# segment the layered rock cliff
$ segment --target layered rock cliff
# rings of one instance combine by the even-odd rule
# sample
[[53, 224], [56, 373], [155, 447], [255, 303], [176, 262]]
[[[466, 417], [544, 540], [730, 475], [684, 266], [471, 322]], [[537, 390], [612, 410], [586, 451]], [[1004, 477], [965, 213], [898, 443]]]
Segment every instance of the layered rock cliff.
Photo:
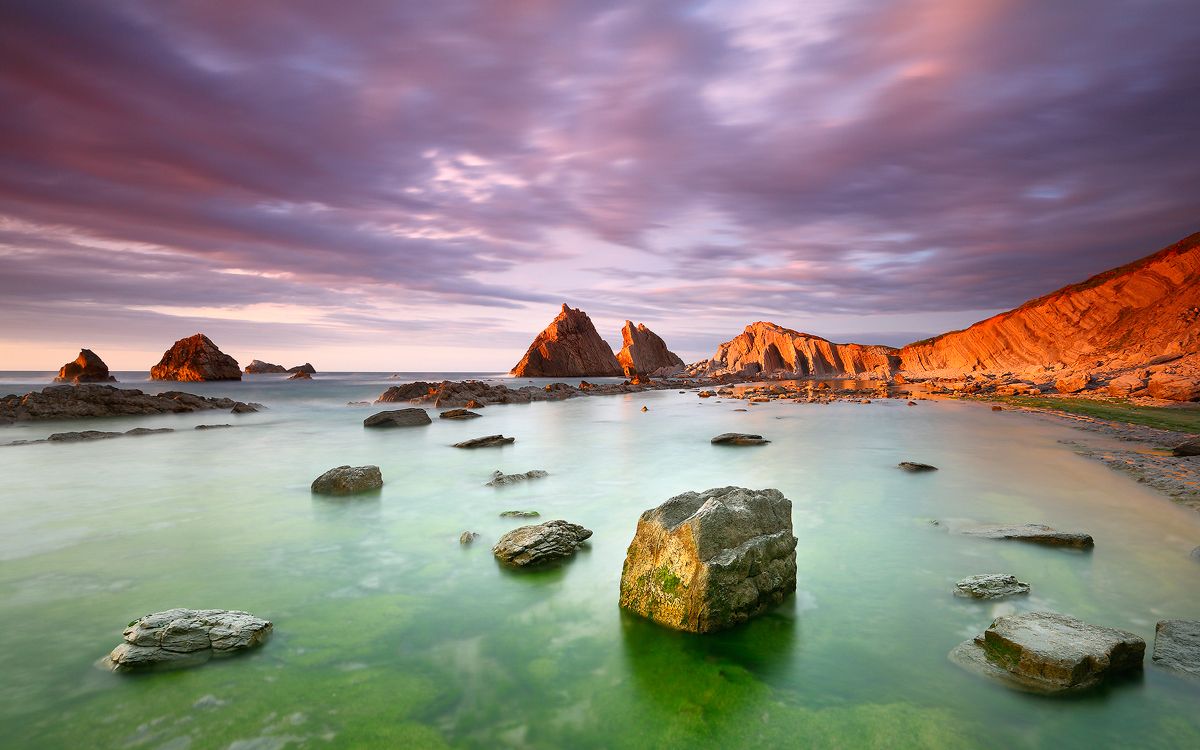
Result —
[[627, 319], [622, 329], [623, 347], [617, 355], [617, 360], [626, 375], [642, 374], [649, 375], [663, 368], [682, 368], [684, 364], [683, 360], [668, 349], [664, 341], [642, 323], [635, 326]]
[[1152, 255], [1033, 300], [962, 330], [908, 345], [900, 351], [903, 370], [913, 372], [1021, 370], [1031, 367], [1116, 370], [1148, 364], [1165, 357], [1194, 355], [1200, 351], [1200, 232]]
[[601, 338], [586, 313], [563, 304], [561, 312], [535, 339], [521, 360], [510, 372], [515, 376], [536, 377], [622, 376], [622, 369], [608, 344]]
[[151, 378], [155, 380], [195, 381], [226, 380], [241, 380], [241, 370], [236, 360], [220, 351], [212, 341], [200, 333], [178, 341], [166, 351], [158, 364], [151, 368]]
[[899, 364], [898, 350], [885, 346], [853, 344], [837, 344], [820, 337], [799, 332], [766, 321], [749, 324], [740, 335], [720, 345], [712, 358], [701, 364], [701, 369], [709, 373], [773, 374], [778, 373], [792, 373], [802, 376], [826, 376], [847, 375], [852, 376], [868, 373], [887, 375]]
[[65, 364], [60, 370], [58, 376], [53, 380], [57, 383], [74, 383], [114, 382], [116, 378], [111, 375], [108, 367], [99, 356], [89, 349], [82, 349], [75, 361]]

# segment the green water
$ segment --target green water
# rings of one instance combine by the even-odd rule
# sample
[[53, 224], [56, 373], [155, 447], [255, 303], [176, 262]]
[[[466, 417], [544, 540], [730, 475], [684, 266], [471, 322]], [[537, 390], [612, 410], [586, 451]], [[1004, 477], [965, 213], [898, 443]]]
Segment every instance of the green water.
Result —
[[[344, 404], [376, 396], [388, 383], [367, 376], [291, 384], [266, 378], [188, 389], [262, 401], [273, 408], [257, 415], [200, 414], [110, 421], [99, 429], [174, 426], [178, 433], [95, 443], [0, 448], [5, 521], [0, 530], [0, 746], [20, 748], [412, 748], [981, 747], [1200, 747], [1200, 687], [1147, 664], [1143, 677], [1086, 696], [1055, 700], [1013, 692], [955, 668], [945, 654], [1003, 612], [1045, 609], [1136, 632], [1152, 643], [1157, 619], [1200, 617], [1200, 566], [1187, 555], [1200, 541], [1200, 517], [1061, 445], [1069, 430], [974, 404], [883, 402], [827, 405], [745, 404], [669, 392], [484, 409], [482, 419], [401, 430], [364, 431], [360, 421], [374, 410]], [[682, 491], [730, 484], [781, 489], [794, 503], [799, 592], [777, 610], [735, 631], [708, 636], [680, 635], [622, 613], [617, 606], [620, 568], [640, 512]], [[275, 622], [272, 641], [252, 654], [185, 671], [135, 676], [109, 674], [94, 667], [135, 616], [172, 607], [245, 609]], [[488, 551], [497, 536], [523, 522], [497, 516], [512, 508], [532, 508], [594, 529], [592, 543], [561, 568], [532, 572], [502, 570]], [[927, 523], [930, 518], [1044, 523], [1094, 534], [1093, 554], [955, 536]], [[343, 463], [381, 465], [386, 485], [376, 497], [336, 501], [313, 498], [307, 486], [323, 470]], [[961, 576], [1008, 571], [1034, 586], [1031, 597], [990, 604], [957, 600], [949, 590]], [[491, 470], [547, 469], [550, 477], [507, 489], [484, 487]], [[759, 432], [775, 441], [763, 448], [711, 447], [709, 437], [730, 430]], [[451, 442], [494, 432], [518, 437], [513, 446], [469, 452], [448, 447]], [[0, 440], [35, 438], [84, 423], [0, 428]], [[894, 467], [906, 458], [939, 465], [940, 472], [910, 476]], [[467, 528], [483, 535], [474, 546], [460, 547], [456, 537]], [[235, 422], [233, 429], [196, 432], [195, 424]]]

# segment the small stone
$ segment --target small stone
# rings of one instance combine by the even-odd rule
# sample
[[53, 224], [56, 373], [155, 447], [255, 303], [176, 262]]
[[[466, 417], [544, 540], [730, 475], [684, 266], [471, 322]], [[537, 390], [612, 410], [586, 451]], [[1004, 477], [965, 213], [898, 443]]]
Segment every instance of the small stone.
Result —
[[1152, 660], [1155, 664], [1170, 670], [1195, 678], [1200, 678], [1200, 621], [1178, 620], [1165, 620], [1157, 623]]
[[500, 446], [515, 442], [515, 438], [502, 435], [491, 435], [472, 439], [454, 444], [453, 447], [460, 448], [469, 449]]
[[363, 421], [364, 427], [379, 427], [384, 428], [418, 426], [430, 425], [432, 421], [424, 408], [407, 408], [405, 409], [383, 411], [370, 416]]
[[644, 405], [641, 407], [641, 411], [644, 412], [648, 412], [648, 407]]
[[905, 461], [898, 464], [898, 467], [910, 472], [919, 472], [936, 471], [938, 468], [929, 464]]
[[499, 514], [501, 518], [533, 518], [541, 516], [538, 511], [530, 510], [507, 510], [509, 511], [504, 511]]
[[506, 474], [498, 470], [493, 472], [491, 479], [486, 485], [496, 487], [514, 484], [529, 480], [548, 476], [548, 472], [541, 470], [531, 470], [523, 473], [515, 474]]
[[231, 428], [233, 425], [225, 423], [227, 424], [206, 424], [198, 425], [193, 429], [198, 430], [205, 430], [227, 428]]
[[979, 599], [996, 599], [1014, 595], [1027, 594], [1030, 590], [1029, 584], [1019, 581], [1015, 576], [1007, 574], [983, 574], [970, 576], [955, 583], [954, 595], [961, 597]]
[[735, 445], [742, 446], [765, 445], [771, 442], [765, 439], [761, 435], [741, 433], [723, 433], [712, 438], [710, 442], [715, 445]]
[[361, 493], [379, 489], [384, 485], [379, 467], [371, 465], [356, 467], [344, 465], [329, 470], [312, 482], [311, 489], [312, 493], [339, 496]]
[[526, 567], [559, 560], [574, 554], [577, 547], [592, 536], [592, 531], [564, 520], [553, 520], [541, 524], [521, 527], [504, 534], [492, 548], [492, 552], [501, 562], [514, 567]]
[[482, 415], [464, 408], [457, 408], [439, 413], [439, 418], [443, 419], [460, 420], [470, 419], [475, 418], [483, 416]]
[[459, 538], [459, 543], [462, 545], [468, 545], [481, 536], [477, 533], [472, 531], [463, 531]]

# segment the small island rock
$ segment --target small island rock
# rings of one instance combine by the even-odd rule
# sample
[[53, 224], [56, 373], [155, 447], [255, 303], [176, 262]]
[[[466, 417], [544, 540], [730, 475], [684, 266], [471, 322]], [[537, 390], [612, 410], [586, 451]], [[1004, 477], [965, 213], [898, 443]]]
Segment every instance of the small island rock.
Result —
[[383, 486], [383, 482], [381, 472], [378, 466], [371, 465], [356, 467], [344, 465], [329, 470], [312, 482], [311, 491], [315, 494], [341, 496], [366, 492], [379, 489]]
[[574, 554], [577, 547], [592, 536], [592, 532], [582, 526], [562, 520], [554, 520], [540, 524], [520, 527], [503, 535], [492, 548], [492, 553], [502, 562], [513, 567], [526, 567], [559, 560]]
[[197, 382], [201, 381], [240, 380], [242, 373], [236, 360], [220, 351], [214, 343], [204, 334], [198, 333], [190, 337], [178, 340], [164, 354], [159, 363], [151, 368], [151, 379], [156, 380], [167, 380]]
[[88, 349], [82, 349], [75, 361], [64, 364], [54, 382], [59, 383], [68, 383], [77, 384], [82, 383], [115, 382], [116, 378], [109, 373], [109, 368], [98, 355]]
[[291, 367], [287, 369], [287, 373], [297, 373], [302, 372], [311, 375], [316, 374], [315, 368], [309, 363], [304, 363], [306, 364]]

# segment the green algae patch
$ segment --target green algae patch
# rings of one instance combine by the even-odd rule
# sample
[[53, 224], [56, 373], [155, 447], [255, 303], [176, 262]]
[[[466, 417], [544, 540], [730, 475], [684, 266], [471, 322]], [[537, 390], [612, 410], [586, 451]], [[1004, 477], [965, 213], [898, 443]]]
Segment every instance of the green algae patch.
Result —
[[1043, 396], [1039, 397], [1013, 396], [991, 399], [1014, 406], [1068, 413], [1105, 420], [1146, 426], [1173, 431], [1200, 434], [1200, 407], [1189, 405], [1161, 407], [1132, 404], [1122, 399], [1092, 399]]
[[655, 582], [660, 590], [669, 595], [674, 595], [681, 586], [683, 580], [673, 573], [668, 566], [664, 565], [655, 570]]

